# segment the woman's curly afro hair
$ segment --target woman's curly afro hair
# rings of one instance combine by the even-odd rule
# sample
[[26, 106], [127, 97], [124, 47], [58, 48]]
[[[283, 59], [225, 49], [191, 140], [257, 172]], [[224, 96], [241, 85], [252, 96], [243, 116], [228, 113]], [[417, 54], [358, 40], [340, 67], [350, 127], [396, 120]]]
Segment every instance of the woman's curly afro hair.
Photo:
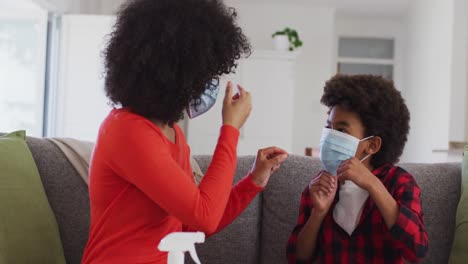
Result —
[[371, 162], [372, 166], [378, 167], [386, 163], [390, 163], [394, 164], [398, 162], [406, 143], [409, 130], [410, 115], [404, 100], [399, 91], [395, 89], [393, 82], [378, 76], [368, 75], [337, 75], [326, 83], [321, 101], [325, 105], [331, 109], [338, 105], [351, 112], [357, 113], [361, 120], [365, 128], [365, 136], [378, 136], [382, 138], [382, 145], [380, 151], [373, 155]]
[[251, 51], [249, 42], [236, 23], [237, 14], [234, 9], [228, 8], [219, 0], [128, 0], [119, 10], [116, 23], [110, 36], [107, 48], [104, 52], [105, 66], [105, 91], [111, 102], [115, 105], [129, 108], [134, 113], [172, 125], [183, 117], [183, 111], [190, 102], [199, 98], [205, 89], [207, 83], [218, 81], [221, 75], [233, 72], [237, 66], [236, 61], [243, 55], [250, 55]]

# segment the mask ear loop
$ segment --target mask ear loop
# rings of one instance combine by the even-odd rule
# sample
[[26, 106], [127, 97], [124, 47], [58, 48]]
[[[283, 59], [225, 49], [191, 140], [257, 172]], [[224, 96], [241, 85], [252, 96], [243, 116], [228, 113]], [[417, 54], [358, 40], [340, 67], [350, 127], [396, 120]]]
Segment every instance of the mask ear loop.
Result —
[[[371, 156], [373, 154], [368, 154], [367, 156], [360, 160], [361, 164], [363, 162]], [[367, 137], [363, 139], [359, 140], [361, 141], [359, 142], [364, 141], [368, 139], [372, 138], [375, 136], [371, 136]]]
[[365, 138], [364, 138], [360, 140], [361, 141], [359, 142], [364, 141], [368, 139], [372, 138], [375, 136], [370, 136]]
[[365, 160], [371, 156], [371, 154], [368, 154], [367, 156], [360, 160], [361, 163], [365, 161]]

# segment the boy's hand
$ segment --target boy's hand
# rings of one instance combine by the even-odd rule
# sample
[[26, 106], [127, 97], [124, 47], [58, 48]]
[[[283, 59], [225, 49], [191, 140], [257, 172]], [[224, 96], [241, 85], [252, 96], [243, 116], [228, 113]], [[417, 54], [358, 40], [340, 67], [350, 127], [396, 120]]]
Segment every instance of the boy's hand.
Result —
[[353, 182], [358, 186], [363, 189], [368, 190], [372, 185], [373, 181], [375, 181], [376, 177], [367, 167], [360, 162], [361, 161], [354, 157], [353, 158], [343, 161], [338, 168], [337, 173], [338, 179], [342, 182], [346, 180], [349, 180]]
[[270, 147], [268, 148], [259, 150], [251, 172], [252, 180], [257, 186], [261, 187], [265, 187], [269, 180], [271, 175], [277, 170], [278, 170], [282, 162], [286, 160], [289, 154], [285, 150], [275, 147]]
[[326, 215], [334, 200], [336, 194], [337, 188], [337, 178], [324, 171], [317, 177], [321, 177], [319, 179], [309, 185], [310, 192], [313, 205], [315, 212], [323, 216]]

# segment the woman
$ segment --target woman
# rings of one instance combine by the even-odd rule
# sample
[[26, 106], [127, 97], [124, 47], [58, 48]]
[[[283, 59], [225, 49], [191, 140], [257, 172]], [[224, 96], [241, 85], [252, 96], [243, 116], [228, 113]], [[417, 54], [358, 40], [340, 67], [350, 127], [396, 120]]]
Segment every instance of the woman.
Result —
[[206, 111], [215, 101], [209, 95], [217, 94], [219, 75], [232, 73], [236, 66], [235, 62], [241, 55], [250, 53], [250, 47], [240, 28], [235, 24], [236, 12], [225, 7], [219, 0], [134, 0], [128, 2], [121, 8], [105, 54], [106, 78], [105, 82], [107, 96], [118, 109], [114, 109], [102, 123], [91, 163], [90, 176], [91, 228], [82, 263], [166, 263], [167, 255], [156, 250], [160, 240], [172, 232], [196, 230], [213, 234], [232, 222], [264, 187], [272, 174], [287, 157], [286, 151], [273, 147], [259, 151], [253, 170], [244, 179], [231, 188], [236, 166], [236, 150], [239, 133], [251, 110], [251, 95], [239, 86], [239, 96], [234, 96], [232, 84], [228, 84], [223, 105], [223, 121], [217, 146], [211, 163], [199, 187], [195, 185], [190, 164], [190, 151], [183, 134], [176, 122], [182, 118], [185, 110], [191, 114]]

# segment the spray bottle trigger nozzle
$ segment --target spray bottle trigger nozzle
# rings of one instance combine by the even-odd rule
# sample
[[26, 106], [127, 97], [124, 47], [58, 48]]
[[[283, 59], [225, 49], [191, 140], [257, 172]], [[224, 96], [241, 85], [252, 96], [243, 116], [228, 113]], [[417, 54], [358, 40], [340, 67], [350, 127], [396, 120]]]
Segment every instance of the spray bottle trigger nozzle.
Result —
[[193, 248], [189, 250], [189, 253], [191, 257], [194, 261], [197, 264], [201, 264], [201, 263], [198, 257], [194, 246]]

